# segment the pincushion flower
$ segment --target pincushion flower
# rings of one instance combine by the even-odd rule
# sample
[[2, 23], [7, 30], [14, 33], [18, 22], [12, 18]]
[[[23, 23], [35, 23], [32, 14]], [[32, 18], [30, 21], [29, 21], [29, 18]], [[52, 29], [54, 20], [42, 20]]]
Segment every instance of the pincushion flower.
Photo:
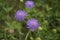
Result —
[[27, 8], [31, 8], [35, 6], [34, 2], [32, 1], [26, 1], [25, 5]]
[[15, 19], [19, 21], [22, 21], [26, 18], [27, 14], [24, 10], [18, 10], [15, 15]]
[[33, 19], [28, 20], [27, 25], [28, 26], [27, 29], [28, 27], [31, 31], [35, 31], [39, 26], [39, 24], [37, 20], [32, 18]]

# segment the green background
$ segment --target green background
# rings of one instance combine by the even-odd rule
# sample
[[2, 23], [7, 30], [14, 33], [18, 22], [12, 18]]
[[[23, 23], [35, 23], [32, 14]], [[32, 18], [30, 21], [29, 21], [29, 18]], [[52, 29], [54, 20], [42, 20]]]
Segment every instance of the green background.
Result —
[[[38, 20], [40, 25], [40, 27], [35, 31], [30, 33], [28, 36], [27, 40], [60, 40], [60, 0], [33, 0], [35, 3], [35, 7], [30, 9], [28, 8], [26, 8], [25, 3], [27, 0], [22, 0], [24, 1], [18, 0], [0, 0], [0, 40], [25, 40], [25, 38], [29, 30], [28, 28], [27, 30], [27, 25], [26, 24], [27, 20], [28, 20], [32, 18], [34, 18]], [[18, 9], [22, 9], [26, 11], [28, 15], [25, 20], [26, 21], [21, 22], [23, 21], [19, 21], [15, 20], [14, 16], [17, 10], [20, 10]], [[14, 31], [11, 33], [8, 31], [10, 30]]]

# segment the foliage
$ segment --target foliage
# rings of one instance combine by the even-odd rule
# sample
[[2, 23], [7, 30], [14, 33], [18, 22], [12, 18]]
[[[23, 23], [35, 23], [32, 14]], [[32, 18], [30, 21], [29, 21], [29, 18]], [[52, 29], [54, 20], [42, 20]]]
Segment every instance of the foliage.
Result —
[[[28, 19], [34, 18], [38, 20], [39, 21], [40, 27], [35, 31], [30, 33], [27, 39], [28, 40], [60, 40], [60, 0], [33, 0], [35, 3], [35, 7], [31, 8], [32, 9], [26, 8], [25, 3], [27, 0], [19, 1], [21, 0], [0, 0], [0, 40], [25, 40], [25, 38], [27, 34], [29, 29], [27, 27], [26, 23]], [[18, 9], [22, 9], [26, 11], [28, 15], [24, 21], [19, 21], [15, 20], [14, 16], [17, 10], [20, 10]], [[14, 33], [11, 33], [11, 34], [7, 31], [10, 29], [13, 29]]]

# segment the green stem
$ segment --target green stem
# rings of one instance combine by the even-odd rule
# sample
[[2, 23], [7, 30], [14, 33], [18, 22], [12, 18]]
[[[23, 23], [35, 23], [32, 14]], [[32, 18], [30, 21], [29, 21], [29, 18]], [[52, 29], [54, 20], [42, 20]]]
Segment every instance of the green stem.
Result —
[[6, 31], [5, 29], [4, 34], [5, 40], [7, 40], [6, 35]]
[[31, 31], [28, 31], [27, 36], [26, 34], [25, 40], [27, 40], [27, 38]]

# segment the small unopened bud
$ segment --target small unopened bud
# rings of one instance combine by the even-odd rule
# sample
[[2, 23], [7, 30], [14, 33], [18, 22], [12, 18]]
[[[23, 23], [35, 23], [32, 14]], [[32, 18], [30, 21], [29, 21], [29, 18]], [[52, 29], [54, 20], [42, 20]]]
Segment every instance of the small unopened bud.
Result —
[[31, 40], [33, 40], [33, 37], [30, 37]]
[[23, 0], [20, 0], [20, 2], [23, 2]]
[[43, 28], [41, 27], [39, 27], [38, 30], [43, 30]]
[[37, 37], [36, 40], [41, 40], [41, 38], [39, 37]]
[[8, 33], [14, 33], [14, 29], [8, 29]]
[[57, 29], [52, 29], [52, 30], [55, 34], [57, 31]]

